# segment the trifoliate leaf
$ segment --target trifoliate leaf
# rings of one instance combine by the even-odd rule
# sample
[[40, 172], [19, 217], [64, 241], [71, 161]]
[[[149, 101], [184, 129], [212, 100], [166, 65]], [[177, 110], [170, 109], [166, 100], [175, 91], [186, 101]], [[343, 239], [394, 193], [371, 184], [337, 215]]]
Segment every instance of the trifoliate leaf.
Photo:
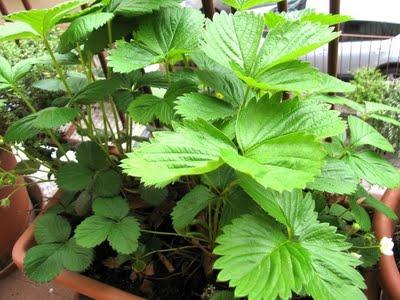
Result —
[[137, 249], [138, 245], [138, 241], [140, 234], [140, 229], [138, 221], [133, 216], [128, 216], [123, 219], [119, 222], [114, 224], [111, 228], [107, 239], [113, 249], [120, 253], [129, 254], [133, 252]]
[[92, 170], [101, 170], [107, 167], [107, 156], [106, 154], [97, 143], [89, 141], [88, 142], [84, 142], [80, 144], [76, 152], [76, 157], [79, 162], [79, 164], [83, 165]]
[[178, 201], [171, 214], [174, 228], [183, 229], [191, 223], [197, 215], [199, 213], [209, 205], [217, 196], [204, 186], [198, 185], [184, 196], [183, 198]]
[[75, 230], [75, 234], [74, 238], [76, 239], [77, 244], [83, 247], [88, 248], [92, 248], [100, 244], [105, 241], [110, 231], [111, 227], [114, 223], [114, 221], [105, 217], [95, 215], [85, 219], [82, 223], [79, 224]]
[[65, 53], [75, 48], [80, 44], [87, 40], [90, 34], [95, 30], [99, 28], [105, 24], [113, 18], [114, 14], [110, 13], [100, 12], [101, 13], [89, 14], [81, 17], [74, 20], [67, 29], [60, 37], [60, 43], [59, 48], [61, 53]]
[[72, 103], [84, 104], [89, 105], [99, 101], [104, 101], [108, 97], [114, 93], [119, 86], [118, 80], [113, 79], [109, 79], [105, 80], [99, 80], [89, 84], [84, 87], [77, 92], [71, 100], [71, 104]]
[[[292, 133], [303, 133], [317, 136], [318, 138], [322, 138], [339, 135], [345, 130], [345, 123], [340, 119], [337, 111], [330, 110], [328, 105], [312, 101], [303, 101], [296, 99], [280, 103], [271, 99], [263, 98], [258, 101], [253, 100], [248, 103], [246, 107], [239, 112], [236, 129], [236, 133], [239, 144], [242, 150], [246, 152], [248, 149], [252, 148], [263, 141]], [[247, 121], [252, 119], [252, 122]]]
[[69, 191], [77, 191], [85, 189], [91, 181], [94, 174], [91, 170], [80, 164], [74, 162], [70, 162], [62, 166], [59, 170], [56, 177], [56, 182], [59, 188]]
[[36, 118], [33, 122], [33, 126], [39, 129], [48, 129], [57, 128], [70, 122], [74, 120], [80, 113], [79, 109], [67, 107], [50, 107], [43, 109], [38, 112]]
[[355, 173], [360, 179], [364, 179], [370, 183], [379, 185], [384, 187], [393, 188], [400, 186], [400, 172], [387, 161], [376, 154], [370, 151], [365, 151], [358, 153], [354, 153], [344, 159], [350, 166]]
[[197, 93], [190, 93], [182, 96], [175, 102], [176, 106], [175, 108], [178, 114], [182, 115], [185, 119], [194, 120], [199, 118], [203, 119], [207, 121], [211, 121], [225, 118], [234, 116], [236, 114], [236, 110], [229, 104], [220, 100], [220, 99], [203, 94]]
[[141, 124], [148, 124], [156, 119], [160, 120], [163, 124], [170, 124], [174, 114], [173, 107], [173, 103], [164, 99], [151, 95], [144, 94], [136, 98], [129, 106], [127, 110], [132, 119], [137, 122]]
[[93, 203], [93, 211], [95, 215], [104, 217], [112, 219], [116, 221], [119, 221], [128, 215], [129, 211], [129, 206], [127, 201], [121, 197], [115, 197], [111, 198], [97, 198]]
[[45, 214], [44, 216], [40, 217], [36, 223], [35, 222], [34, 233], [35, 239], [37, 243], [41, 244], [58, 243], [62, 243], [67, 241], [70, 235], [71, 231], [71, 227], [67, 220], [60, 216], [53, 214]]
[[122, 185], [122, 181], [121, 174], [116, 171], [110, 169], [101, 171], [97, 175], [94, 180], [93, 187], [93, 191], [96, 197], [109, 197], [114, 196], [119, 194]]
[[181, 55], [189, 53], [196, 49], [201, 35], [204, 18], [200, 11], [191, 9], [171, 8], [164, 8], [150, 16], [146, 16], [140, 24], [135, 36], [135, 42], [129, 44], [121, 42], [117, 44], [117, 49], [110, 51], [109, 61], [115, 72], [120, 72], [124, 73], [139, 69], [155, 63], [166, 61], [177, 58], [181, 59]]
[[340, 160], [334, 159], [327, 159], [323, 167], [321, 175], [317, 176], [314, 181], [306, 185], [308, 188], [320, 191], [332, 193], [342, 194], [346, 194], [348, 195], [354, 193], [356, 189], [359, 182], [358, 178], [348, 164]]
[[[82, 0], [73, 0], [71, 1], [65, 2], [55, 6], [49, 9], [38, 9], [26, 11], [22, 11], [8, 15], [6, 19], [11, 21], [22, 22], [26, 24], [31, 27], [31, 31], [35, 33], [35, 35], [42, 36], [47, 36], [51, 29], [53, 29], [56, 24], [71, 11], [79, 7], [88, 1]], [[14, 38], [22, 38], [18, 36]], [[30, 36], [24, 36], [25, 38]]]
[[120, 15], [127, 17], [132, 17], [147, 14], [159, 9], [162, 7], [172, 7], [177, 6], [180, 0], [161, 0], [163, 1], [157, 0], [111, 0], [108, 9], [115, 14]]
[[39, 133], [40, 131], [32, 125], [36, 119], [36, 114], [31, 114], [16, 121], [11, 124], [6, 132], [4, 138], [7, 143], [21, 142], [33, 137]]
[[186, 121], [185, 126], [177, 125], [174, 132], [163, 131], [153, 133], [154, 138], [150, 144], [145, 144], [134, 152], [128, 154], [128, 157], [122, 161], [122, 167], [126, 173], [132, 176], [140, 177], [142, 181], [145, 185], [153, 185], [157, 187], [163, 187], [169, 183], [177, 180], [180, 176], [187, 175], [202, 174], [214, 170], [223, 164], [220, 158], [220, 149], [234, 149], [234, 144], [216, 128], [202, 120], [194, 122]]
[[246, 10], [251, 8], [255, 6], [261, 5], [267, 3], [275, 3], [280, 1], [278, 0], [223, 0], [223, 1], [225, 4], [235, 8], [235, 9], [240, 10]]
[[355, 148], [360, 147], [364, 145], [370, 145], [388, 152], [393, 152], [394, 150], [393, 146], [389, 142], [389, 141], [370, 125], [362, 120], [358, 118], [353, 116], [348, 116], [348, 122], [351, 134], [351, 146]]
[[152, 187], [145, 187], [144, 185], [140, 185], [139, 187], [139, 191], [141, 199], [145, 202], [151, 205], [155, 205], [155, 206], [160, 204], [165, 200], [166, 200], [168, 195], [168, 191], [166, 188], [160, 189]]

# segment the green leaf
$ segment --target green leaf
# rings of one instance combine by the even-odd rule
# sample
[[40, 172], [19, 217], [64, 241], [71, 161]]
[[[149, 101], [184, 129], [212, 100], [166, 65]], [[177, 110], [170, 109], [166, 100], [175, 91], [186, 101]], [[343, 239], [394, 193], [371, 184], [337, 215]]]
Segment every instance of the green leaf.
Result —
[[355, 200], [360, 201], [362, 200], [362, 203], [364, 203], [385, 215], [389, 218], [396, 221], [398, 218], [395, 212], [389, 207], [384, 203], [368, 193], [362, 186], [359, 186], [356, 193], [353, 196]]
[[63, 267], [62, 257], [61, 255], [62, 251], [59, 250], [64, 246], [61, 244], [42, 244], [30, 248], [26, 255], [24, 259], [24, 271], [27, 276], [32, 280], [36, 282], [42, 283], [50, 281], [56, 277], [61, 271]]
[[292, 292], [299, 294], [310, 294], [316, 299], [334, 299], [322, 295], [314, 283], [316, 281], [324, 288], [336, 290], [341, 289], [343, 294], [353, 294], [352, 299], [365, 299], [361, 291], [365, 286], [362, 276], [353, 268], [361, 262], [345, 251], [352, 246], [345, 241], [345, 237], [336, 233], [336, 228], [323, 223], [318, 223], [317, 214], [314, 210], [314, 202], [309, 195], [303, 199], [300, 190], [292, 193], [285, 193], [281, 195], [272, 192], [273, 198], [265, 197], [262, 203], [266, 204], [270, 201], [274, 202], [280, 219], [288, 227], [283, 227], [267, 216], [259, 216], [245, 215], [233, 221], [232, 225], [224, 226], [222, 235], [217, 238], [218, 246], [214, 249], [214, 253], [222, 256], [215, 261], [214, 267], [221, 270], [218, 276], [218, 280], [225, 281], [230, 280], [229, 285], [235, 287], [235, 297], [247, 297], [257, 299], [291, 298]]
[[93, 203], [93, 211], [95, 215], [108, 218], [117, 221], [121, 220], [128, 215], [129, 211], [129, 206], [127, 201], [121, 197], [117, 197], [109, 198], [97, 198]]
[[211, 172], [202, 175], [201, 178], [202, 181], [205, 185], [219, 189], [222, 192], [236, 177], [234, 169], [233, 169], [227, 165], [222, 165], [222, 166], [215, 170]]
[[36, 119], [36, 114], [31, 114], [16, 121], [11, 124], [6, 132], [4, 138], [7, 143], [21, 142], [33, 137], [39, 133], [39, 130], [33, 126], [33, 124]]
[[181, 55], [189, 53], [196, 49], [201, 35], [204, 18], [201, 12], [192, 9], [172, 8], [166, 8], [157, 12], [150, 16], [145, 17], [140, 24], [135, 36], [135, 42], [128, 44], [123, 42], [117, 43], [117, 49], [110, 51], [109, 61], [115, 72], [120, 72], [124, 73], [143, 68], [151, 64], [167, 61], [177, 58], [181, 59]]
[[246, 297], [257, 299], [274, 299], [278, 298], [286, 299], [291, 296], [292, 291], [300, 293], [304, 282], [308, 282], [313, 274], [310, 255], [299, 243], [289, 240], [277, 225], [271, 219], [245, 215], [233, 221], [232, 225], [228, 225], [223, 228], [224, 233], [217, 238], [218, 246], [214, 249], [214, 253], [222, 256], [214, 263], [214, 268], [221, 269], [218, 275], [218, 281], [230, 281], [229, 285], [235, 287], [235, 297]]
[[114, 196], [119, 194], [122, 186], [122, 181], [121, 174], [114, 170], [108, 169], [110, 170], [104, 170], [99, 172], [95, 178], [93, 184], [93, 191], [95, 196], [102, 197], [109, 197]]
[[76, 152], [76, 157], [79, 163], [80, 164], [92, 170], [101, 170], [107, 167], [107, 156], [106, 154], [97, 143], [90, 141], [84, 142], [80, 144]]
[[11, 21], [22, 22], [30, 26], [32, 31], [38, 36], [45, 37], [66, 14], [82, 5], [88, 1], [82, 0], [74, 0], [65, 2], [48, 9], [22, 11], [8, 15], [6, 19]]
[[76, 243], [81, 246], [87, 248], [92, 248], [100, 244], [105, 241], [110, 232], [111, 228], [114, 223], [114, 221], [105, 217], [95, 215], [85, 219], [79, 224], [75, 230], [74, 238], [76, 239]]
[[132, 17], [147, 14], [152, 12], [158, 10], [163, 7], [172, 7], [177, 6], [180, 0], [161, 0], [163, 1], [157, 0], [111, 0], [109, 6], [109, 10], [115, 14], [120, 15], [127, 17]]
[[75, 238], [71, 238], [64, 246], [62, 250], [62, 262], [65, 269], [75, 272], [82, 272], [86, 270], [91, 264], [94, 258], [94, 251], [91, 249], [87, 249], [77, 245]]
[[280, 103], [276, 101], [271, 101], [272, 99], [263, 98], [258, 101], [253, 100], [248, 103], [246, 107], [239, 112], [236, 128], [236, 133], [239, 145], [244, 152], [267, 140], [294, 133], [302, 133], [314, 135], [320, 138], [335, 136], [343, 132], [345, 128], [344, 122], [340, 119], [338, 111], [329, 110], [329, 106], [313, 101], [303, 101], [296, 99]]
[[251, 8], [255, 6], [261, 5], [267, 3], [274, 3], [282, 1], [280, 0], [223, 0], [223, 1], [225, 4], [235, 8], [235, 9], [240, 10], [246, 10]]
[[96, 103], [94, 102], [102, 101], [106, 98], [113, 94], [119, 86], [118, 80], [113, 79], [109, 79], [105, 80], [100, 80], [90, 83], [78, 91], [71, 100], [71, 103], [85, 104], [88, 105]]
[[139, 188], [140, 197], [142, 198], [145, 203], [156, 206], [160, 204], [165, 200], [167, 199], [168, 194], [168, 190], [165, 188], [161, 189], [150, 187], [145, 187], [144, 185], [140, 185]]
[[366, 145], [370, 145], [388, 152], [393, 152], [394, 150], [393, 146], [377, 131], [373, 127], [367, 123], [356, 117], [350, 115], [348, 118], [348, 122], [351, 134], [351, 147], [356, 148]]
[[388, 123], [400, 127], [400, 122], [394, 119], [389, 117], [376, 114], [373, 114], [369, 115], [369, 117], [374, 119]]
[[36, 39], [40, 37], [40, 36], [32, 27], [25, 23], [21, 22], [5, 22], [0, 28], [0, 42], [2, 42], [19, 39]]
[[376, 184], [381, 186], [391, 188], [395, 188], [400, 186], [400, 175], [399, 171], [388, 162], [382, 158], [378, 155], [370, 151], [365, 151], [358, 153], [354, 153], [344, 159], [350, 166], [358, 177], [367, 181], [372, 184]]
[[39, 80], [33, 83], [32, 86], [35, 88], [43, 90], [52, 92], [65, 91], [65, 87], [61, 80], [54, 78], [50, 79], [45, 79]]
[[110, 231], [108, 238], [107, 238], [110, 244], [113, 249], [120, 253], [127, 254], [133, 253], [137, 249], [138, 245], [138, 241], [140, 234], [140, 229], [138, 221], [133, 216], [128, 216], [123, 219], [118, 223], [113, 224]]
[[178, 201], [171, 214], [173, 226], [178, 229], [183, 229], [187, 226], [191, 224], [195, 217], [213, 201], [217, 196], [204, 186], [198, 185]]
[[91, 193], [87, 190], [83, 190], [79, 195], [76, 200], [73, 204], [74, 208], [75, 211], [78, 216], [86, 216], [90, 213], [93, 201]]
[[210, 299], [211, 300], [233, 300], [235, 299], [234, 294], [232, 291], [217, 291], [213, 293]]
[[260, 72], [255, 76], [251, 77], [243, 76], [238, 72], [238, 76], [250, 86], [262, 90], [285, 91], [287, 90], [292, 92], [301, 93], [305, 92], [310, 93], [347, 92], [354, 92], [355, 87], [349, 83], [347, 83], [336, 78], [321, 72], [307, 62], [297, 61], [290, 61], [272, 67]]
[[91, 181], [94, 174], [91, 170], [80, 164], [74, 162], [70, 162], [61, 166], [58, 172], [56, 178], [57, 176], [56, 182], [59, 188], [63, 189], [67, 191], [77, 191], [85, 189]]
[[176, 106], [175, 108], [178, 114], [182, 115], [185, 119], [194, 120], [199, 118], [203, 119], [207, 121], [211, 121], [225, 118], [234, 116], [236, 114], [236, 110], [229, 104], [220, 100], [220, 99], [203, 94], [197, 93], [190, 93], [182, 96], [175, 102]]
[[365, 208], [364, 208], [358, 204], [356, 200], [354, 198], [350, 197], [349, 199], [349, 203], [351, 211], [356, 221], [360, 226], [360, 227], [363, 231], [368, 232], [371, 230], [371, 220], [369, 215]]
[[220, 149], [232, 149], [234, 146], [228, 138], [216, 128], [202, 120], [196, 122], [185, 121], [185, 127], [177, 125], [174, 132], [163, 131], [153, 133], [154, 138], [150, 144], [145, 144], [134, 152], [128, 154], [128, 157], [122, 161], [122, 167], [126, 173], [132, 176], [140, 177], [142, 181], [146, 186], [151, 185], [158, 187], [163, 187], [169, 183], [177, 180], [180, 176], [200, 174], [212, 171], [223, 164], [220, 158]]
[[127, 111], [133, 120], [141, 124], [147, 124], [157, 119], [166, 124], [170, 124], [173, 118], [174, 113], [172, 105], [170, 102], [152, 95], [145, 94], [136, 98], [129, 106]]
[[101, 13], [89, 14], [76, 19], [72, 22], [68, 28], [60, 37], [60, 43], [59, 48], [61, 53], [65, 53], [75, 48], [76, 48], [77, 44], [80, 44], [87, 40], [91, 33], [105, 24], [113, 18], [114, 14], [110, 13], [100, 12]]
[[59, 243], [66, 242], [70, 235], [71, 231], [71, 227], [67, 220], [60, 216], [53, 214], [46, 214], [39, 218], [35, 225], [34, 230], [34, 234], [36, 242], [40, 244]]
[[400, 108], [396, 107], [394, 107], [380, 103], [367, 101], [364, 101], [365, 108], [365, 112], [368, 114], [378, 112], [386, 112], [388, 111], [400, 113]]
[[56, 107], [49, 107], [39, 111], [36, 118], [33, 122], [33, 126], [39, 129], [50, 129], [59, 127], [68, 123], [74, 120], [80, 113], [79, 109], [75, 108], [64, 107], [60, 108]]
[[41, 165], [40, 161], [34, 160], [20, 160], [15, 167], [14, 172], [19, 175], [27, 175], [35, 173], [38, 171]]
[[340, 160], [334, 159], [327, 159], [323, 167], [321, 175], [317, 176], [314, 181], [306, 185], [308, 188], [320, 191], [332, 193], [343, 194], [349, 195], [355, 192], [359, 181], [357, 177], [354, 173], [352, 169], [344, 162]]
[[324, 44], [337, 37], [338, 33], [332, 32], [332, 28], [318, 24], [306, 22], [292, 22], [281, 26], [277, 26], [269, 32], [264, 42], [262, 42], [262, 35], [264, 28], [264, 23], [262, 17], [247, 13], [241, 12], [231, 16], [224, 12], [214, 16], [213, 21], [207, 21], [202, 50], [205, 54], [215, 61], [227, 68], [232, 69], [243, 77], [243, 76], [252, 78], [272, 67], [282, 63], [294, 60], [318, 48]]

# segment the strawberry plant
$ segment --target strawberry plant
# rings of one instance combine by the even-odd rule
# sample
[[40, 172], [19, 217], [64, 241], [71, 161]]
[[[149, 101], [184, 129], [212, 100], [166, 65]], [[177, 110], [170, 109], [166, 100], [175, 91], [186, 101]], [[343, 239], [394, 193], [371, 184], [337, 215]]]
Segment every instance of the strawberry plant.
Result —
[[[159, 260], [171, 272], [180, 272], [162, 253], [173, 253], [168, 257], [183, 261], [188, 258], [204, 271], [203, 293], [209, 283], [215, 287], [210, 297], [247, 297], [251, 299], [284, 299], [308, 295], [316, 299], [365, 299], [363, 291], [366, 287], [359, 270], [374, 264], [379, 257], [370, 219], [371, 208], [379, 211], [396, 220], [394, 212], [366, 192], [362, 185], [364, 181], [389, 188], [400, 187], [400, 172], [375, 151], [394, 152], [393, 146], [378, 131], [355, 115], [343, 116], [330, 104], [360, 105], [331, 93], [350, 93], [355, 89], [352, 85], [320, 72], [300, 57], [339, 37], [331, 26], [350, 19], [344, 16], [318, 14], [309, 10], [293, 13], [257, 15], [245, 10], [262, 3], [276, 1], [224, 1], [238, 10], [235, 14], [217, 13], [210, 21], [199, 11], [178, 6], [180, 1], [141, 1], [113, 0], [93, 2], [74, 0], [50, 9], [16, 13], [7, 17], [8, 22], [0, 28], [0, 40], [39, 39], [45, 46], [58, 77], [36, 85], [62, 89], [66, 94], [52, 106], [38, 111], [31, 105], [34, 101], [19, 88], [19, 79], [29, 75], [29, 68], [36, 60], [23, 61], [13, 66], [0, 59], [0, 88], [12, 90], [33, 112], [12, 124], [4, 136], [5, 142], [18, 148], [18, 143], [44, 135], [58, 148], [58, 163], [49, 167], [63, 193], [59, 202], [48, 209], [35, 225], [36, 245], [29, 250], [24, 263], [27, 277], [40, 282], [52, 280], [63, 269], [90, 272], [99, 261], [99, 253], [105, 249], [112, 253], [105, 264], [111, 269], [129, 265], [134, 279], [151, 278], [149, 266]], [[74, 124], [83, 138], [79, 145], [68, 145], [56, 137], [54, 130], [68, 123]], [[48, 35], [58, 23], [71, 23], [62, 35], [57, 50], [48, 45]], [[107, 50], [109, 67], [103, 74], [92, 66], [93, 55]], [[78, 58], [80, 74], [65, 72], [65, 56]], [[134, 122], [145, 125], [151, 136], [136, 136], [132, 130]], [[102, 129], [96, 128], [92, 115], [93, 107], [102, 112]], [[73, 10], [83, 4], [90, 4], [79, 13]], [[148, 67], [156, 64], [159, 68], [155, 70]]]

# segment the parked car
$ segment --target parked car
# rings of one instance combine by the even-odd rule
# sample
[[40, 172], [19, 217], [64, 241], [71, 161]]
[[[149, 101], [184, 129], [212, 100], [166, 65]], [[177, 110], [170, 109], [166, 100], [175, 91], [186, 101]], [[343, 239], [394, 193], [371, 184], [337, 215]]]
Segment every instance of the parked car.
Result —
[[[384, 0], [377, 2], [373, 0], [353, 0], [351, 1], [342, 1], [341, 8], [341, 14], [352, 16], [352, 20], [341, 25], [342, 37], [340, 38], [339, 47], [338, 76], [344, 79], [349, 79], [356, 69], [368, 67], [379, 69], [390, 78], [395, 78], [399, 77], [400, 71], [400, 16], [397, 11], [400, 11], [400, 5], [399, 1]], [[307, 55], [304, 58], [322, 71], [327, 72], [328, 48], [327, 45]], [[313, 0], [307, 0], [306, 8], [313, 9], [319, 12], [329, 12], [329, 1]]]

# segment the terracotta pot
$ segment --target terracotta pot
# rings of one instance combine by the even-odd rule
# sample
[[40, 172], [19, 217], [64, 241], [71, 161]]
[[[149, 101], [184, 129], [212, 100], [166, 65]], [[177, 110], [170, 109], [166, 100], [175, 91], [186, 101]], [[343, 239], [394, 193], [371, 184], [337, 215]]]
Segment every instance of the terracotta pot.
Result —
[[[379, 264], [380, 269], [379, 274], [381, 285], [386, 299], [391, 299], [395, 300], [400, 299], [400, 273], [395, 260], [395, 256], [390, 256], [382, 255]], [[395, 225], [393, 221], [381, 213], [377, 212], [374, 217], [374, 228], [377, 240], [379, 241], [382, 237], [392, 237]], [[389, 206], [400, 217], [400, 189], [386, 191], [382, 198], [382, 202]]]
[[[54, 280], [55, 283], [65, 286], [78, 293], [97, 300], [143, 300], [143, 298], [134, 295], [108, 285], [101, 282], [78, 273], [64, 270]], [[12, 252], [12, 256], [15, 263], [19, 269], [23, 270], [23, 261], [26, 253], [35, 243], [33, 232], [34, 228], [34, 223], [31, 224], [18, 240], [15, 245]], [[58, 202], [60, 197], [60, 193], [57, 193], [53, 199], [49, 202], [48, 207]]]
[[[10, 207], [0, 207], [0, 260], [4, 262], [10, 259], [10, 263], [4, 268], [0, 270], [0, 278], [6, 275], [15, 267], [11, 260], [11, 253], [13, 246], [21, 234], [22, 234], [34, 217], [33, 206], [26, 188], [19, 185], [24, 184], [24, 178], [21, 176], [16, 179], [16, 184], [12, 186], [7, 186], [0, 189], [0, 199], [10, 196]], [[4, 170], [9, 171], [13, 169], [17, 163], [15, 157], [11, 153], [4, 150], [0, 150], [0, 167]]]

